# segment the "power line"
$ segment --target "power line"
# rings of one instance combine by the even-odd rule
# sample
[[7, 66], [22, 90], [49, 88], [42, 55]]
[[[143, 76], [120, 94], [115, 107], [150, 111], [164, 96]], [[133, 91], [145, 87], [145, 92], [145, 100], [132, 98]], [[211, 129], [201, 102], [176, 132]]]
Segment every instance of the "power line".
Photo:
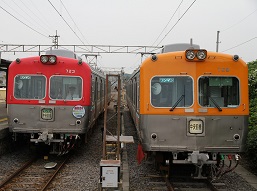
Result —
[[197, 0], [194, 0], [191, 4], [183, 14], [177, 21], [173, 26], [162, 39], [156, 46], [159, 46], [160, 44], [167, 36], [174, 28], [178, 23], [184, 16], [193, 5], [196, 1]]
[[89, 43], [85, 37], [84, 37], [83, 33], [82, 33], [77, 25], [68, 11], [65, 6], [63, 2], [62, 1], [63, 0], [59, 0], [62, 2], [61, 3], [68, 14], [76, 27], [79, 31], [82, 36], [87, 43], [89, 44]]
[[257, 9], [255, 10], [251, 13], [245, 17], [241, 20], [227, 28], [221, 31], [222, 32], [224, 32], [230, 29], [231, 28], [232, 28], [245, 20], [250, 16], [257, 11]]
[[27, 24], [22, 21], [9, 12], [0, 5], [0, 8], [10, 15], [14, 18], [20, 22], [24, 25], [26, 26], [35, 32], [47, 38], [49, 38], [49, 37], [34, 29]]
[[[17, 14], [18, 14], [30, 23], [30, 27], [32, 25], [37, 26], [37, 28], [40, 28], [44, 30], [45, 32], [43, 33], [47, 33], [49, 32], [45, 27], [45, 26], [44, 24], [43, 26], [41, 21], [39, 22], [40, 19], [26, 4], [22, 1], [19, 2], [24, 6], [22, 6], [19, 4], [14, 0], [12, 0], [12, 1], [18, 9], [20, 11], [13, 11]], [[31, 13], [35, 16], [34, 17], [30, 14], [28, 14]], [[29, 11], [29, 13], [28, 13], [27, 11]], [[14, 7], [13, 5], [12, 7]], [[20, 13], [22, 14], [19, 14]]]
[[36, 8], [37, 9], [36, 14], [33, 9], [32, 9], [27, 5], [23, 2], [25, 1], [21, 1], [22, 5], [23, 4], [25, 8], [29, 10], [30, 11], [28, 12], [33, 14], [33, 16], [31, 16], [27, 13], [24, 11], [30, 18], [34, 21], [42, 28], [47, 31], [48, 34], [50, 31], [51, 29], [52, 31], [51, 27], [48, 26], [49, 23], [48, 23], [42, 19], [42, 13], [40, 17], [39, 15], [39, 10]]
[[56, 8], [51, 2], [50, 0], [48, 0], [48, 1], [55, 10], [63, 20], [66, 24], [72, 31], [80, 41], [81, 43], [85, 45], [83, 41], [81, 39], [72, 28], [64, 18], [59, 12]]
[[235, 48], [247, 43], [257, 38], [257, 36], [253, 38], [246, 41], [235, 46], [228, 49], [222, 51], [222, 52], [226, 52], [227, 51]]
[[160, 34], [157, 38], [152, 45], [153, 46], [163, 33], [164, 31], [167, 27], [173, 18], [176, 13], [180, 7], [183, 1], [184, 0], [182, 0], [175, 11], [170, 19]]

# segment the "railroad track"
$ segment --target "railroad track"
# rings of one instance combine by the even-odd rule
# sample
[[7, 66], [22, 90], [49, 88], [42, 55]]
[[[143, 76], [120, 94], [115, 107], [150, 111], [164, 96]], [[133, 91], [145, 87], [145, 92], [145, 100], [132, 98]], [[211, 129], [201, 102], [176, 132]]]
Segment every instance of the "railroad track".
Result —
[[226, 191], [227, 189], [226, 185], [223, 183], [218, 181], [212, 182], [207, 179], [202, 180], [182, 177], [184, 178], [170, 178], [166, 175], [143, 175], [140, 177], [146, 179], [148, 183], [148, 188], [147, 186], [146, 190], [162, 191], [166, 190], [167, 191]]
[[167, 176], [163, 175], [142, 175], [141, 178], [147, 179], [148, 185], [147, 190], [151, 190], [160, 191], [164, 190], [173, 191], [173, 188]]
[[223, 183], [218, 181], [216, 182], [211, 182], [211, 181], [207, 179], [201, 180], [185, 178], [179, 179], [175, 178], [170, 180], [172, 185], [173, 190], [180, 191], [226, 191], [227, 189], [226, 185]]
[[[27, 162], [20, 168], [16, 171], [14, 172], [0, 184], [0, 191], [11, 190], [38, 190], [45, 191], [48, 186], [67, 161], [69, 157], [70, 156], [67, 156], [64, 158], [59, 157], [54, 159], [55, 163], [50, 164], [43, 159], [36, 158], [36, 157], [32, 159]], [[53, 168], [45, 168], [46, 163], [50, 165], [54, 165], [56, 162], [56, 166]]]

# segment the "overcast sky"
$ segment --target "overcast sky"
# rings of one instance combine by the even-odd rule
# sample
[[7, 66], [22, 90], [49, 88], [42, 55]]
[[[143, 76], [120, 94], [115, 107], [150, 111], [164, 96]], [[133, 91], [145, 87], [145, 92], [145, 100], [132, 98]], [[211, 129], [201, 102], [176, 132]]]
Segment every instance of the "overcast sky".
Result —
[[[60, 45], [72, 44], [99, 45], [108, 45], [161, 46], [166, 44], [181, 43], [189, 43], [192, 37], [194, 43], [209, 51], [216, 51], [217, 31], [220, 31], [220, 38], [219, 51], [230, 54], [238, 54], [244, 61], [249, 62], [257, 59], [257, 0], [143, 0], [32, 0], [0, 0], [0, 16], [1, 20], [0, 39], [0, 44], [19, 44], [52, 45], [52, 40], [48, 35], [55, 35], [57, 30]], [[140, 54], [102, 54], [97, 58], [97, 63], [99, 67], [119, 68], [124, 67], [126, 72], [130, 73], [140, 65], [141, 59]], [[35, 54], [31, 53], [25, 55], [20, 53], [13, 54], [1, 52], [2, 58], [12, 60], [18, 57], [30, 56]]]

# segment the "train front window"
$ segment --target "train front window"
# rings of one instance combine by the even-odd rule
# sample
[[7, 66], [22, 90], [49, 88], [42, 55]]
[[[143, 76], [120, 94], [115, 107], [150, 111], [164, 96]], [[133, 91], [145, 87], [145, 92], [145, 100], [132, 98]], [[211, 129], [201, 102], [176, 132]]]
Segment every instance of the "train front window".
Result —
[[82, 97], [82, 80], [80, 77], [62, 76], [52, 76], [50, 79], [50, 97], [51, 99], [70, 100], [80, 100]]
[[202, 76], [199, 80], [198, 82], [199, 86], [199, 103], [201, 106], [208, 107], [226, 107], [233, 108], [238, 106], [239, 104], [240, 97], [239, 92], [239, 80], [235, 77], [216, 77]]
[[192, 105], [193, 103], [193, 81], [191, 77], [185, 76], [157, 76], [151, 79], [151, 104], [155, 107], [168, 107], [170, 108], [175, 106], [173, 105], [177, 105], [174, 107], [188, 107]]
[[43, 76], [24, 75], [17, 75], [14, 80], [15, 85], [14, 86], [14, 97], [18, 99], [42, 99], [45, 97], [46, 83], [46, 78]]

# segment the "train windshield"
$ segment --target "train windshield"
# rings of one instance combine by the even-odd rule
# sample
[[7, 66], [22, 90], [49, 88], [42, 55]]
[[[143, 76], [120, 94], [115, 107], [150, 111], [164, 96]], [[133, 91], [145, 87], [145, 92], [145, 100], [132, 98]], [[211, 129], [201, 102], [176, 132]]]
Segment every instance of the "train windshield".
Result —
[[193, 81], [191, 77], [187, 76], [157, 76], [151, 79], [151, 104], [155, 107], [168, 107], [170, 108], [175, 106], [176, 107], [188, 107], [192, 105], [193, 103]]
[[25, 75], [17, 75], [14, 80], [15, 85], [14, 86], [14, 97], [18, 99], [43, 99], [45, 96], [46, 84], [46, 80], [45, 76], [41, 76]]
[[50, 98], [52, 99], [71, 100], [80, 100], [82, 97], [82, 80], [80, 77], [62, 76], [52, 76], [50, 80]]
[[236, 107], [239, 105], [239, 80], [235, 77], [214, 77], [202, 76], [199, 80], [198, 82], [199, 86], [199, 103], [201, 106], [208, 107], [227, 107], [231, 108]]

